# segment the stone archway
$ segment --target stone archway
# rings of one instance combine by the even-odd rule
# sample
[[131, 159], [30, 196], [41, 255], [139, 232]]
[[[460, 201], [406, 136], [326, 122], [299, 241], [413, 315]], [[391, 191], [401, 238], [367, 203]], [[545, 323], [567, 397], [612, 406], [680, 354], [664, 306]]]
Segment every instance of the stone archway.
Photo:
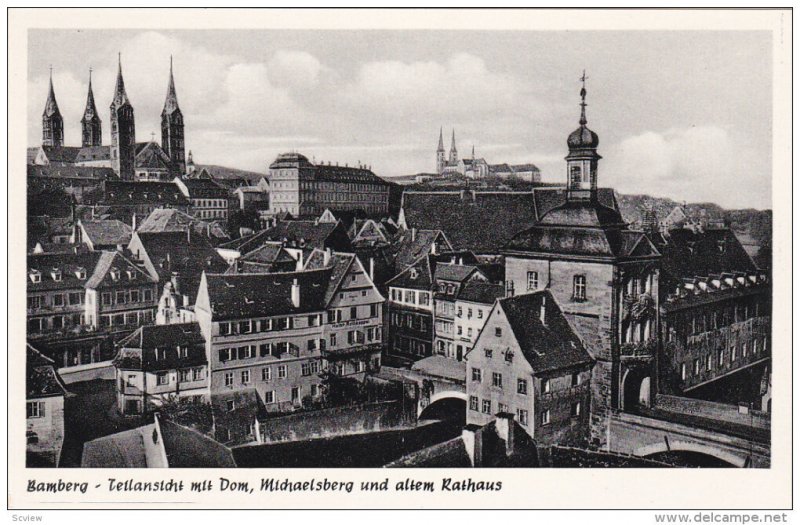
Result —
[[651, 376], [649, 367], [638, 366], [632, 368], [626, 369], [623, 375], [621, 385], [622, 396], [621, 397], [621, 409], [627, 412], [634, 412], [641, 407], [649, 408], [652, 404], [651, 395]]

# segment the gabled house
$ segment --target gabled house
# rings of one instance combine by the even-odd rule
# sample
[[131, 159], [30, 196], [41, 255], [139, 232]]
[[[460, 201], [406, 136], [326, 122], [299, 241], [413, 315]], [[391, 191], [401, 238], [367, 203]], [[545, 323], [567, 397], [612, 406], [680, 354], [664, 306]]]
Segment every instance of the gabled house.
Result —
[[579, 445], [589, 442], [590, 385], [594, 360], [548, 290], [497, 300], [473, 348], [467, 355], [467, 424], [483, 426], [503, 413], [513, 414], [517, 423], [540, 445], [565, 444]]
[[111, 219], [104, 220], [79, 220], [75, 226], [74, 241], [72, 242], [85, 244], [89, 249], [94, 251], [109, 250], [122, 250], [130, 241], [133, 229], [121, 220]]
[[55, 369], [55, 363], [28, 343], [26, 349], [26, 419], [27, 467], [58, 467], [64, 438], [64, 400], [68, 393], [65, 385]]

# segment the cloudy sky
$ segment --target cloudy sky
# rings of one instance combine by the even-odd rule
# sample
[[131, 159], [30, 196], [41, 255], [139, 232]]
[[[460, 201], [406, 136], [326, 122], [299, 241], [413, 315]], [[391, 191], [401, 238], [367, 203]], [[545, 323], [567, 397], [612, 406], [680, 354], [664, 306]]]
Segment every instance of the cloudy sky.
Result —
[[764, 32], [707, 31], [682, 32], [356, 31], [129, 31], [32, 30], [29, 34], [28, 105], [28, 143], [41, 143], [41, 114], [46, 99], [48, 71], [52, 64], [56, 96], [64, 119], [67, 145], [79, 145], [89, 66], [93, 68], [93, 90], [103, 121], [104, 143], [110, 143], [108, 110], [120, 51], [127, 92], [135, 110], [138, 141], [160, 136], [160, 115], [168, 80], [169, 56], [173, 54], [177, 92], [186, 123], [186, 142], [197, 163], [223, 165], [262, 172], [280, 151], [297, 150], [318, 161], [371, 164], [376, 173], [386, 177], [433, 171], [439, 128], [443, 126], [448, 149], [450, 129], [455, 128], [459, 153], [467, 156], [472, 148], [491, 163], [533, 162], [541, 167], [545, 181], [559, 182], [565, 179], [566, 136], [577, 126], [581, 70], [587, 69], [589, 127], [600, 135], [600, 184], [625, 193], [647, 193], [691, 202], [712, 201], [727, 207], [770, 208], [772, 79], [770, 33]]

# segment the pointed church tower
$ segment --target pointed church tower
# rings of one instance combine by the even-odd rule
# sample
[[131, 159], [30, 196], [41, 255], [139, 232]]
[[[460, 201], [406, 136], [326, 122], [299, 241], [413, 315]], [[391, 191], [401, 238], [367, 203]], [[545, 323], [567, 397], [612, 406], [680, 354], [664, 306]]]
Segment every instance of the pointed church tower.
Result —
[[101, 120], [97, 111], [93, 94], [91, 72], [91, 67], [89, 73], [89, 82], [87, 99], [85, 111], [81, 121], [82, 129], [82, 147], [100, 146], [102, 142]]
[[598, 161], [602, 158], [597, 152], [599, 141], [598, 135], [586, 127], [586, 95], [585, 82], [587, 78], [584, 72], [580, 80], [582, 81], [582, 88], [580, 92], [581, 100], [581, 115], [579, 121], [579, 127], [569, 135], [568, 140], [569, 155], [566, 157], [568, 174], [567, 189], [567, 198], [571, 200], [595, 200], [597, 191], [597, 173]]
[[442, 129], [440, 126], [440, 132], [438, 146], [436, 154], [436, 174], [442, 174], [446, 163], [445, 151], [443, 141]]
[[457, 164], [458, 160], [458, 155], [456, 147], [455, 137], [455, 133], [453, 128], [451, 142], [451, 146], [449, 154], [449, 164], [453, 165]]
[[47, 146], [62, 147], [64, 142], [64, 133], [63, 120], [55, 97], [52, 79], [52, 67], [50, 71], [49, 92], [42, 118], [42, 145]]
[[119, 56], [118, 71], [113, 101], [110, 106], [111, 136], [111, 154], [112, 166], [118, 176], [123, 180], [134, 180], [135, 130], [134, 111], [126, 93], [121, 68], [121, 56]]
[[162, 148], [171, 160], [173, 176], [182, 176], [186, 174], [186, 165], [184, 143], [184, 125], [182, 113], [179, 107], [174, 82], [172, 62], [172, 57], [170, 57], [170, 71], [168, 88], [165, 102], [161, 117]]

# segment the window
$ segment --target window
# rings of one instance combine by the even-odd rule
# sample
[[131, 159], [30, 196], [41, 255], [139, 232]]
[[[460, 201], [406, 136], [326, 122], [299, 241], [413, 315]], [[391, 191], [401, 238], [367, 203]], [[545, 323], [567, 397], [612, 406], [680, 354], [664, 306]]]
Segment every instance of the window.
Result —
[[495, 336], [498, 337], [502, 337], [502, 328], [500, 327], [496, 327], [495, 330]]
[[311, 370], [309, 361], [301, 364], [301, 372], [302, 376], [310, 376], [311, 374]]
[[470, 396], [470, 410], [477, 411], [478, 411], [478, 398], [475, 396]]
[[168, 373], [164, 372], [157, 374], [157, 385], [161, 386], [166, 385], [169, 383], [169, 378]]
[[264, 398], [265, 404], [271, 404], [276, 402], [276, 398], [275, 391], [266, 391], [264, 395]]
[[264, 357], [272, 355], [274, 347], [273, 343], [263, 343], [260, 345], [259, 352], [261, 357]]
[[140, 297], [139, 290], [130, 290], [130, 302], [132, 303], [136, 303], [140, 301]]
[[355, 362], [355, 372], [357, 373], [361, 373], [365, 371], [365, 362], [360, 360]]
[[190, 379], [190, 373], [191, 371], [187, 369], [188, 370], [180, 370], [179, 373], [179, 382], [188, 382], [192, 379]]
[[541, 412], [541, 423], [542, 425], [546, 425], [550, 423], [550, 410], [545, 410]]
[[502, 375], [501, 373], [493, 372], [492, 375], [492, 386], [503, 389], [502, 388], [503, 386]]
[[82, 298], [84, 297], [82, 293], [78, 292], [70, 292], [68, 296], [69, 304], [72, 305], [78, 305], [83, 304], [84, 299]]
[[251, 332], [251, 324], [249, 320], [245, 321], [240, 321], [238, 327], [239, 325], [239, 333], [243, 334], [247, 334]]
[[378, 315], [378, 304], [372, 303], [374, 304], [370, 304], [370, 317], [377, 317]]
[[713, 362], [711, 353], [706, 356], [706, 370], [709, 371], [712, 369], [712, 364]]
[[231, 333], [231, 323], [219, 323], [219, 331], [220, 335], [230, 335]]
[[27, 299], [27, 308], [30, 309], [37, 309], [41, 308], [42, 304], [42, 297], [40, 296], [29, 296]]
[[241, 380], [242, 384], [246, 384], [250, 383], [250, 377], [251, 379], [250, 370], [245, 370], [241, 372]]
[[219, 349], [218, 352], [219, 362], [223, 362], [231, 360], [231, 349]]
[[575, 387], [581, 384], [581, 378], [580, 373], [576, 372], [571, 374], [571, 386]]
[[508, 405], [507, 405], [503, 403], [498, 403], [498, 412], [501, 413], [507, 413], [508, 411]]
[[527, 395], [528, 393], [528, 383], [527, 379], [522, 378], [518, 378], [517, 383], [517, 393], [523, 395]]
[[120, 290], [116, 292], [116, 304], [125, 304], [126, 302], [126, 293], [124, 290]]
[[699, 375], [700, 371], [700, 360], [699, 358], [695, 358], [693, 362], [693, 374], [695, 375]]
[[287, 366], [285, 365], [281, 365], [279, 366], [278, 367], [278, 371], [277, 375], [278, 379], [283, 379], [287, 377]]
[[485, 399], [483, 399], [482, 402], [481, 408], [481, 412], [485, 414], [491, 414], [491, 400]]
[[271, 376], [272, 376], [270, 367], [264, 367], [266, 368], [262, 368], [261, 375], [262, 381], [263, 381], [267, 382], [271, 380]]
[[41, 401], [36, 401], [32, 402], [26, 402], [27, 418], [41, 418], [45, 416], [45, 402]]
[[536, 290], [538, 287], [538, 272], [534, 271], [527, 271], [527, 290]]
[[152, 301], [152, 290], [150, 289], [144, 289], [143, 292], [143, 300], [147, 302]]
[[307, 341], [307, 347], [308, 351], [312, 351], [317, 349], [317, 343], [318, 345], [317, 339], [310, 339], [308, 340]]
[[481, 369], [477, 368], [472, 368], [472, 381], [477, 382], [481, 382]]
[[430, 297], [428, 293], [426, 292], [420, 292], [419, 295], [419, 304], [423, 306], [428, 306], [430, 303]]
[[112, 294], [109, 292], [103, 292], [101, 296], [101, 304], [105, 306], [106, 305], [111, 305], [112, 303]]
[[226, 387], [228, 387], [233, 386], [234, 382], [234, 376], [233, 372], [226, 372], [224, 378], [224, 382]]
[[484, 350], [485, 356], [487, 358], [492, 358], [492, 353], [493, 353], [492, 349], [488, 349], [488, 348]]
[[523, 426], [527, 426], [528, 424], [528, 411], [523, 409], [517, 409], [516, 412], [518, 422]]
[[407, 303], [412, 303], [412, 305], [415, 301], [415, 292], [410, 290], [406, 290], [405, 293], [404, 301]]
[[514, 353], [512, 351], [508, 350], [509, 351], [506, 351], [504, 356], [505, 360], [507, 363], [511, 363], [513, 360]]
[[331, 347], [335, 347], [337, 344], [337, 338], [335, 333], [331, 334], [330, 335], [330, 345]]
[[582, 301], [586, 299], [586, 277], [583, 275], [576, 275], [573, 279], [573, 299], [578, 301]]
[[292, 387], [291, 392], [291, 400], [296, 403], [299, 399], [299, 387]]
[[192, 375], [193, 381], [195, 381], [202, 380], [204, 376], [204, 372], [203, 368], [195, 368], [193, 369], [192, 370]]
[[350, 319], [356, 319], [358, 318], [357, 311], [357, 307], [353, 306], [354, 307], [350, 307]]
[[686, 380], [687, 374], [687, 370], [686, 365], [687, 364], [683, 363], [681, 365], [681, 380]]
[[229, 413], [235, 409], [235, 401], [233, 400], [227, 400], [226, 403], [226, 408]]
[[550, 393], [551, 389], [551, 384], [550, 379], [542, 379], [541, 382], [541, 392], [544, 393]]
[[731, 349], [731, 362], [735, 361], [737, 358], [737, 348], [736, 346], [732, 346]]
[[576, 417], [580, 415], [581, 411], [581, 403], [579, 402], [573, 402], [571, 406], [571, 411], [570, 413], [572, 417]]
[[718, 365], [719, 367], [723, 367], [724, 365], [724, 352], [721, 348], [719, 351], [718, 349]]
[[481, 309], [477, 309], [477, 315], [478, 319], [482, 319], [483, 317], [483, 310]]

